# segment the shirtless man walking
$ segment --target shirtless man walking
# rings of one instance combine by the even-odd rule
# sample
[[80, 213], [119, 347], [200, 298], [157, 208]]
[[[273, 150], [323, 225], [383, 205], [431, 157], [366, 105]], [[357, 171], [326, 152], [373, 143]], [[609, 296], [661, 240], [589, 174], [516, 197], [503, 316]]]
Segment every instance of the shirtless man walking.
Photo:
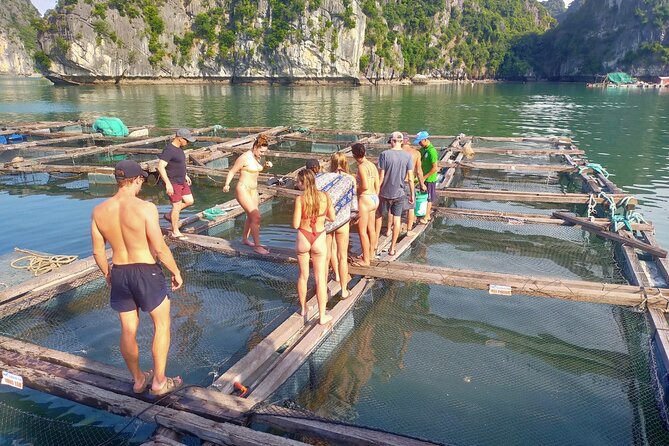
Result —
[[[171, 283], [173, 291], [180, 288], [183, 282], [181, 274], [170, 251], [163, 238], [159, 224], [158, 212], [155, 205], [137, 198], [147, 174], [135, 161], [125, 160], [116, 164], [115, 173], [118, 189], [116, 194], [94, 208], [92, 216], [91, 234], [95, 261], [111, 287], [111, 307], [119, 313], [121, 327], [120, 350], [134, 381], [133, 389], [134, 393], [142, 393], [149, 384], [152, 395], [163, 395], [177, 389], [183, 385], [181, 377], [169, 378], [165, 375], [167, 358], [170, 342], [170, 302], [161, 263], [172, 273]], [[154, 324], [154, 333], [152, 350], [154, 367], [152, 371], [142, 372], [139, 365], [139, 349], [136, 339], [139, 322], [139, 308], [150, 314]], [[112, 265], [108, 264], [104, 248], [107, 241], [113, 250]]]

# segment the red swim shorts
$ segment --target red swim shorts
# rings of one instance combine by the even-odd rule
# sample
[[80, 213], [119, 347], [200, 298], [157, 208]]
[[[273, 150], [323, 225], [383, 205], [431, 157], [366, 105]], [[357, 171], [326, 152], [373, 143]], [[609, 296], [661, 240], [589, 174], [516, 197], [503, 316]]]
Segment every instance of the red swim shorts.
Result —
[[172, 183], [173, 188], [174, 192], [172, 196], [170, 196], [170, 203], [177, 203], [181, 201], [184, 196], [188, 195], [192, 195], [191, 189], [187, 183], [182, 184]]

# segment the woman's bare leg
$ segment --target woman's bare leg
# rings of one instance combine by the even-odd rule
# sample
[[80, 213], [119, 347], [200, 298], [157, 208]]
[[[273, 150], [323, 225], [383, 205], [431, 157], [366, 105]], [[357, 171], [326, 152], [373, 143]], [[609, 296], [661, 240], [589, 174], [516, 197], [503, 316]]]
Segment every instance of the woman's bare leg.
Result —
[[347, 298], [349, 295], [348, 284], [349, 280], [348, 263], [349, 228], [349, 224], [347, 223], [336, 231], [335, 232], [336, 249], [337, 251], [336, 256], [338, 261], [339, 267], [338, 273], [340, 278], [339, 282], [341, 287], [341, 295], [343, 299]]
[[316, 293], [319, 311], [319, 323], [323, 325], [331, 321], [332, 320], [332, 316], [326, 314], [326, 307], [328, 298], [327, 293], [327, 247], [325, 243], [326, 238], [323, 233], [312, 245], [311, 250], [311, 256], [313, 264], [315, 281], [316, 283]]
[[242, 243], [243, 243], [249, 246], [254, 246], [254, 244], [248, 240], [251, 230], [251, 220], [249, 217], [250, 213], [257, 208], [253, 198], [247, 189], [242, 184], [236, 188], [236, 198], [239, 203], [247, 214], [247, 217], [245, 221], [242, 236]]
[[297, 291], [301, 309], [300, 313], [303, 317], [307, 315], [306, 303], [307, 287], [309, 275], [310, 257], [309, 249], [310, 247], [307, 241], [305, 240], [303, 235], [298, 232], [296, 243], [296, 250], [298, 261], [299, 271], [297, 283]]
[[335, 240], [334, 233], [329, 233], [331, 234], [326, 234], [327, 254], [327, 263], [332, 269], [335, 275], [335, 281], [339, 282], [340, 280], [339, 268], [337, 252], [337, 246]]
[[359, 208], [358, 229], [362, 252], [362, 263], [366, 265], [370, 265], [371, 255], [371, 246], [369, 230], [368, 231], [370, 213], [366, 206], [363, 202], [364, 198], [360, 197], [359, 200]]
[[381, 230], [377, 231], [376, 220], [376, 209], [369, 211], [368, 224], [367, 231], [368, 231], [370, 242], [370, 258], [375, 255], [378, 247], [378, 235]]

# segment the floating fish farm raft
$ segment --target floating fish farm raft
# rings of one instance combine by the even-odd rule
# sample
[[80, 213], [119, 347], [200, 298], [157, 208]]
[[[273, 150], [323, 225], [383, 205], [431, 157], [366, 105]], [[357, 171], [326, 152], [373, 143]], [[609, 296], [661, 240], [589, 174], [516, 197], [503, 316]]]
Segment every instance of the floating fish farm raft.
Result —
[[[108, 305], [108, 289], [92, 257], [79, 259], [33, 278], [2, 264], [4, 289], [0, 289], [0, 370], [21, 377], [24, 387], [116, 415], [120, 426], [112, 436], [84, 426], [31, 413], [12, 404], [26, 389], [0, 403], [0, 430], [11, 438], [12, 431], [41, 429], [45, 444], [126, 444], [137, 430], [149, 430], [144, 444], [292, 445], [297, 444], [408, 445], [445, 444], [669, 444], [667, 417], [669, 382], [669, 265], [666, 251], [656, 243], [653, 226], [635, 209], [636, 199], [614, 184], [603, 167], [594, 163], [566, 137], [529, 137], [431, 136], [440, 153], [438, 195], [431, 222], [401, 235], [395, 256], [387, 254], [388, 238], [381, 236], [382, 255], [367, 267], [351, 266], [351, 297], [340, 300], [338, 282], [329, 281], [331, 325], [321, 326], [316, 322], [317, 303], [311, 288], [307, 318], [297, 315], [295, 235], [290, 227], [295, 177], [308, 158], [327, 160], [334, 151], [350, 155], [352, 142], [363, 142], [372, 161], [387, 147], [388, 133], [288, 127], [227, 128], [212, 126], [192, 130], [199, 140], [187, 148], [188, 170], [197, 188], [208, 188], [217, 200], [183, 218], [180, 225], [188, 240], [167, 239], [185, 276], [184, 288], [174, 293], [169, 372], [183, 376], [188, 388], [162, 399], [132, 392], [132, 381], [117, 347], [118, 319]], [[100, 197], [114, 193], [113, 165], [121, 159], [134, 159], [157, 180], [157, 156], [176, 129], [138, 127], [126, 138], [105, 137], [76, 122], [3, 123], [6, 144], [0, 144], [0, 186], [85, 196], [95, 189]], [[239, 242], [244, 212], [233, 197], [220, 192], [228, 169], [262, 132], [272, 139], [266, 157], [275, 166], [259, 176], [263, 239], [271, 253], [263, 257]], [[150, 361], [151, 323], [144, 319], [138, 337], [143, 358]], [[359, 250], [357, 233], [351, 232], [351, 251]], [[8, 264], [22, 253], [3, 256]], [[66, 223], [60, 227], [63, 237], [70, 235]]]

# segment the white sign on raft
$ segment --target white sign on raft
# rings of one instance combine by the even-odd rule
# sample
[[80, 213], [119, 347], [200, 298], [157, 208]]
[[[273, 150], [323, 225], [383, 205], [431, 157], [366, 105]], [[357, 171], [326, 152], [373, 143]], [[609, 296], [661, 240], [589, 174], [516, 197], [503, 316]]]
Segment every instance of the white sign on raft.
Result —
[[0, 383], [6, 385], [19, 389], [23, 389], [23, 380], [21, 376], [13, 374], [7, 371], [2, 371], [2, 379]]
[[509, 296], [513, 295], [512, 294], [512, 289], [510, 286], [498, 285], [491, 284], [490, 283], [488, 292], [491, 294]]

